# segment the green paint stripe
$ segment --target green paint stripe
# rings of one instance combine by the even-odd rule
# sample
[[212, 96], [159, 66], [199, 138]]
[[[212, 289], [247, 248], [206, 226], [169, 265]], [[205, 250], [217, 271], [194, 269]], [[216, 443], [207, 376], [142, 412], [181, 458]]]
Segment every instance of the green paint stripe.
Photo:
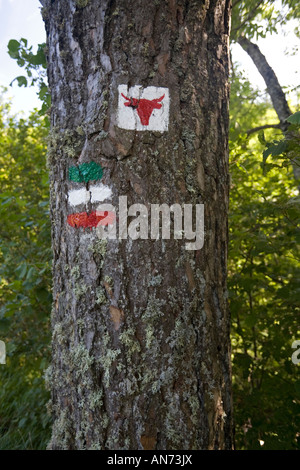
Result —
[[69, 168], [69, 178], [71, 181], [78, 182], [87, 182], [91, 180], [99, 180], [102, 178], [103, 174], [103, 170], [101, 166], [95, 162], [91, 161], [91, 162], [81, 164], [78, 166], [74, 166]]

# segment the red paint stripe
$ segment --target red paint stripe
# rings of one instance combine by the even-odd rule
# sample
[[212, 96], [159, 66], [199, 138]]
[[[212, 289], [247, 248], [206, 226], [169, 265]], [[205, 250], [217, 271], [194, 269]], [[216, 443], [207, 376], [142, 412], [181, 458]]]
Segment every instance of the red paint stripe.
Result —
[[70, 214], [67, 219], [68, 224], [72, 227], [77, 227], [75, 228], [81, 227], [88, 228], [97, 227], [99, 224], [105, 226], [113, 223], [115, 216], [114, 212], [104, 211], [102, 212], [94, 211], [89, 214], [85, 212], [77, 213]]

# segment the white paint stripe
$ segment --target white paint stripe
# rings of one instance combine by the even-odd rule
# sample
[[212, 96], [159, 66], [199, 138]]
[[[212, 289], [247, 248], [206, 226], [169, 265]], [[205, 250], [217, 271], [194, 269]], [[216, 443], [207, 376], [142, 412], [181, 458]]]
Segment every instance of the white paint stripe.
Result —
[[104, 185], [100, 183], [100, 185], [90, 187], [91, 197], [91, 202], [93, 203], [97, 202], [101, 202], [111, 197], [112, 193], [111, 189], [107, 186]]
[[78, 189], [74, 190], [70, 190], [68, 193], [68, 201], [71, 206], [77, 206], [82, 204], [87, 205], [91, 200], [91, 203], [101, 202], [111, 197], [112, 193], [111, 189], [107, 186], [100, 183], [99, 185], [91, 186], [89, 190], [85, 188]]
[[88, 203], [90, 199], [90, 192], [85, 189], [87, 188], [83, 188], [75, 190], [70, 190], [68, 193], [68, 201], [71, 206], [75, 206]]

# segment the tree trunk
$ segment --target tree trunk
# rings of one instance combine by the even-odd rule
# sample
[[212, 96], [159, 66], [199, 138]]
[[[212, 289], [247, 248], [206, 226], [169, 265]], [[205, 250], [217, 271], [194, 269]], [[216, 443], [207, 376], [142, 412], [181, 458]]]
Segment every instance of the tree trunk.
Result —
[[[230, 19], [230, 0], [198, 1], [176, 0], [147, 2], [140, 0], [43, 0], [43, 16], [46, 24], [48, 47], [48, 73], [52, 99], [49, 156], [53, 250], [53, 361], [48, 377], [52, 388], [53, 432], [49, 449], [232, 449], [229, 319], [226, 284], [228, 188], [228, 39]], [[170, 240], [143, 231], [146, 218], [135, 218], [135, 208], [131, 208], [128, 221], [117, 211], [116, 225], [123, 225], [121, 236], [115, 239], [103, 239], [99, 230], [95, 201], [103, 199], [114, 207], [119, 208], [119, 196], [127, 197], [128, 208], [133, 204], [142, 204], [150, 211], [150, 204], [204, 205], [205, 238], [188, 250], [186, 230], [181, 240], [172, 225]], [[140, 235], [132, 224], [126, 237], [127, 223], [140, 225]]]
[[282, 130], [286, 131], [288, 127], [286, 120], [292, 113], [287, 102], [285, 95], [274, 71], [267, 61], [265, 57], [260, 50], [259, 47], [244, 36], [240, 36], [237, 41], [240, 45], [251, 58], [264, 80], [275, 110], [279, 119]]

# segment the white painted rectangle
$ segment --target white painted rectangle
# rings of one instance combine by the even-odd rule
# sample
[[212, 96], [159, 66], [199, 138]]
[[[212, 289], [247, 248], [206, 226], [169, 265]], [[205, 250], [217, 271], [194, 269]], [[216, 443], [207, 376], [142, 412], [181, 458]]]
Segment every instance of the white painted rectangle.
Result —
[[90, 192], [85, 189], [87, 188], [80, 188], [82, 189], [70, 190], [68, 193], [68, 201], [70, 205], [74, 207], [83, 204], [87, 204], [90, 200]]
[[112, 196], [112, 190], [107, 185], [101, 184], [92, 186], [88, 190], [85, 188], [76, 189], [68, 191], [68, 201], [70, 205], [74, 207], [82, 204], [87, 205], [89, 202], [94, 203], [98, 202], [102, 202], [106, 200]]
[[101, 183], [100, 185], [91, 186], [90, 188], [91, 198], [91, 203], [100, 202], [104, 201], [111, 197], [112, 193], [112, 189], [107, 186]]

